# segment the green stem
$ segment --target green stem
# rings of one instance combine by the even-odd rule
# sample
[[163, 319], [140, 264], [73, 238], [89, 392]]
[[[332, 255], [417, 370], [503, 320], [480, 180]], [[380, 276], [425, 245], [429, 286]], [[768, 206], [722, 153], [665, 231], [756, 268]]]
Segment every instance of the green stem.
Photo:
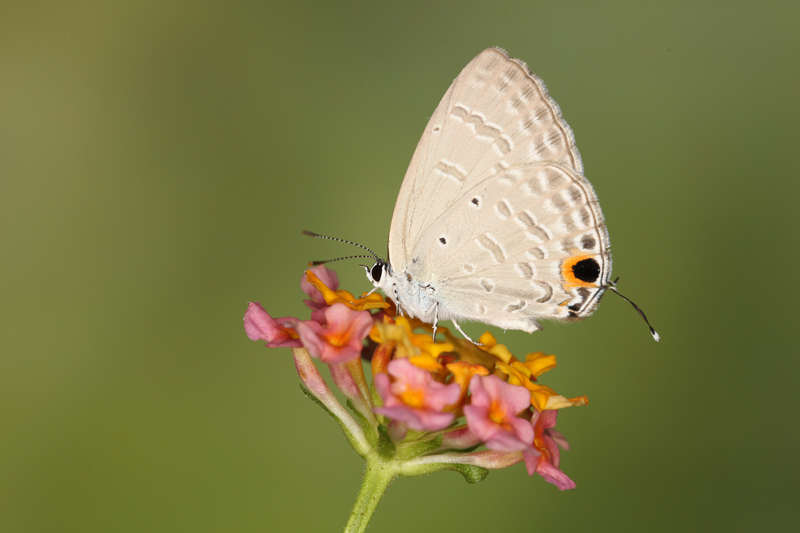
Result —
[[368, 458], [362, 484], [348, 522], [345, 528], [344, 533], [361, 533], [365, 531], [374, 512], [388, 487], [398, 474], [390, 465], [380, 460]]

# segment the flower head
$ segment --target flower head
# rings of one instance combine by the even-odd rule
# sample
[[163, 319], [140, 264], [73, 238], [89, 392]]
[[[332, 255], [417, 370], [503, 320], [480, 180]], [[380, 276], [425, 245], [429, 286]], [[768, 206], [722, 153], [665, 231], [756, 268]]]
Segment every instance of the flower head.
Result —
[[458, 401], [461, 390], [457, 384], [445, 385], [434, 380], [429, 371], [417, 367], [407, 359], [395, 359], [388, 365], [388, 374], [380, 373], [375, 376], [375, 386], [385, 405], [374, 409], [375, 412], [404, 423], [411, 429], [419, 431], [438, 431], [448, 426], [455, 418], [453, 413], [443, 411], [447, 406]]
[[523, 387], [508, 384], [494, 375], [488, 376], [474, 375], [470, 381], [471, 403], [463, 408], [469, 429], [485, 443], [488, 448], [499, 451], [522, 451], [530, 448], [534, 439], [534, 432], [530, 422], [516, 416], [530, 406], [530, 393]]
[[[310, 320], [287, 317], [274, 319], [256, 302], [249, 305], [243, 321], [248, 338], [267, 341], [267, 347], [291, 347], [304, 389], [337, 419], [357, 452], [366, 458], [375, 449], [401, 466], [402, 475], [416, 475], [457, 465], [482, 469], [504, 468], [524, 461], [529, 474], [537, 473], [564, 491], [576, 484], [560, 470], [560, 447], [568, 449], [567, 441], [554, 429], [558, 409], [589, 403], [585, 396], [565, 398], [537, 380], [556, 365], [555, 356], [533, 351], [520, 361], [488, 331], [480, 336], [478, 344], [452, 334], [446, 327], [438, 326], [446, 342], [435, 342], [431, 326], [416, 319], [397, 315], [397, 308], [375, 292], [356, 299], [352, 293], [339, 289], [336, 273], [320, 265], [305, 271], [300, 286], [309, 299], [303, 301], [312, 311]], [[312, 357], [330, 366], [331, 376], [357, 417], [351, 416], [332, 394], [313, 363]], [[361, 358], [371, 359], [372, 386], [364, 374]], [[490, 450], [474, 450], [482, 444]]]

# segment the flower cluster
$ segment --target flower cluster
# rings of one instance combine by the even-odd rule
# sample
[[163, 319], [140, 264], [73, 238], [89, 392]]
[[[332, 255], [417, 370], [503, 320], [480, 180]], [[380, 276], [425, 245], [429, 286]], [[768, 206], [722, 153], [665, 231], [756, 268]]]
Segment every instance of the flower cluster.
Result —
[[[539, 376], [556, 366], [555, 356], [537, 352], [528, 354], [523, 361], [516, 358], [488, 332], [479, 338], [480, 345], [455, 336], [446, 328], [438, 328], [445, 340], [437, 342], [428, 324], [397, 315], [394, 306], [375, 293], [359, 297], [338, 288], [337, 274], [321, 265], [306, 271], [300, 285], [310, 299], [304, 301], [312, 311], [310, 321], [290, 317], [274, 318], [258, 303], [250, 303], [243, 321], [249, 339], [267, 341], [267, 347], [291, 347], [304, 390], [333, 415], [358, 453], [368, 459], [373, 454], [391, 458], [398, 467], [397, 475], [413, 476], [445, 468], [459, 471], [471, 481], [480, 481], [489, 470], [524, 462], [529, 475], [537, 473], [562, 490], [575, 488], [575, 483], [560, 470], [560, 448], [568, 449], [567, 441], [554, 429], [559, 408], [588, 404], [586, 397], [567, 398], [538, 383]], [[332, 380], [348, 399], [352, 414], [340, 405], [310, 359], [315, 358], [329, 365]], [[361, 362], [362, 358], [371, 361], [372, 385], [367, 382]], [[475, 451], [482, 444], [487, 450]]]

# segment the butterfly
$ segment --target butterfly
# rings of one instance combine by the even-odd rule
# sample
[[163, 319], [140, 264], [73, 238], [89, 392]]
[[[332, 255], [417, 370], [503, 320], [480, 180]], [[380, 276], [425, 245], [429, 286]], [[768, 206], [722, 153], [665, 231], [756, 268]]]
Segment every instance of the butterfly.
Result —
[[583, 174], [583, 166], [572, 132], [542, 82], [523, 62], [512, 58], [501, 48], [488, 48], [472, 60], [454, 80], [431, 117], [416, 148], [399, 193], [391, 221], [387, 262], [372, 253], [376, 262], [365, 269], [368, 280], [395, 302], [398, 312], [433, 325], [434, 335], [439, 320], [451, 320], [460, 333], [469, 339], [457, 322], [476, 321], [503, 328], [532, 332], [542, 329], [539, 319], [572, 321], [591, 316], [605, 290], [616, 290], [610, 279], [612, 263], [608, 233], [595, 191]]

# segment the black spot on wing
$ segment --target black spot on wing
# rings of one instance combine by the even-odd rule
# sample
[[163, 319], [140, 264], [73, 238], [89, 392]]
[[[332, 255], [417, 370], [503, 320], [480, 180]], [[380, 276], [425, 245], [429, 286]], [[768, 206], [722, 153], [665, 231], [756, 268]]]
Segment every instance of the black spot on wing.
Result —
[[594, 283], [599, 278], [600, 272], [600, 266], [594, 258], [587, 258], [576, 263], [572, 268], [573, 274], [579, 280], [588, 283]]

